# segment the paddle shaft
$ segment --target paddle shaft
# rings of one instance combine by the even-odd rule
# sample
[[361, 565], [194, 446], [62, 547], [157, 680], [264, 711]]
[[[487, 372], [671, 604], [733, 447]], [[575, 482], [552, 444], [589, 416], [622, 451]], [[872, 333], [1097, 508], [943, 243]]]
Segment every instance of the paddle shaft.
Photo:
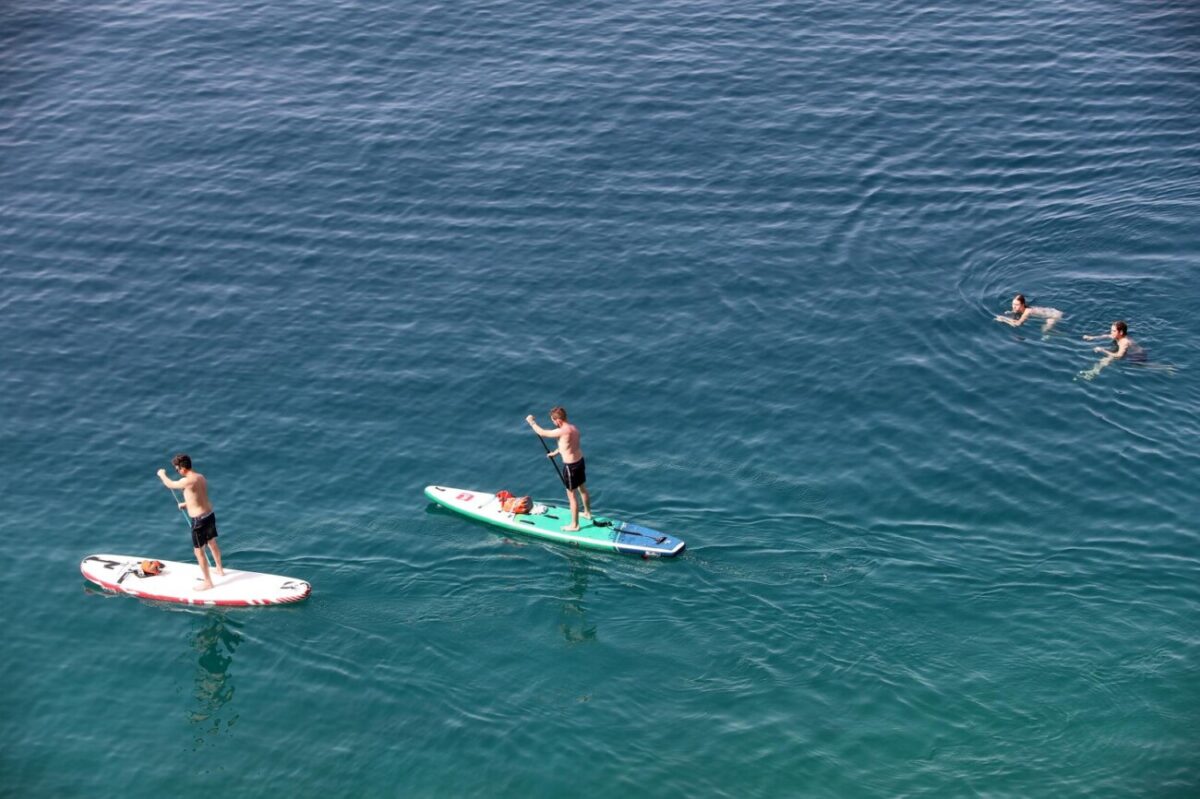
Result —
[[166, 486], [175, 500], [177, 507], [180, 511], [190, 530], [192, 526], [192, 522], [186, 511], [183, 508], [178, 508], [181, 501], [173, 488]]
[[[180, 511], [184, 518], [189, 530], [193, 529], [193, 523], [191, 518], [183, 508], [179, 508]], [[174, 489], [169, 486], [166, 486], [171, 493], [176, 502], [177, 508], [180, 500]]]
[[567, 483], [566, 478], [563, 473], [559, 470], [558, 466], [551, 456], [551, 452], [545, 442], [541, 435], [534, 431], [535, 434], [542, 445], [547, 455], [547, 458], [551, 463], [553, 469], [567, 491], [571, 490]]

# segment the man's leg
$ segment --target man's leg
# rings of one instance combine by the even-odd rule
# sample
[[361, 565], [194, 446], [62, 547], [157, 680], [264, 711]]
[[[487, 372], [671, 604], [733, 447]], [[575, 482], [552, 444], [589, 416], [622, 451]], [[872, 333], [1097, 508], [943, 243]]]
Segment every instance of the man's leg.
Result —
[[571, 514], [571, 525], [562, 528], [563, 531], [575, 531], [579, 530], [578, 519], [578, 504], [576, 499], [574, 490], [567, 488], [567, 494], [569, 502]]
[[209, 541], [207, 545], [212, 553], [215, 564], [216, 573], [220, 576], [224, 576], [224, 574], [219, 547], [216, 537]]
[[582, 499], [583, 505], [583, 516], [588, 519], [592, 518], [590, 507], [590, 497], [585, 485], [580, 485], [578, 489]]
[[203, 584], [193, 590], [201, 591], [211, 589], [213, 586], [210, 575], [209, 569], [209, 565], [205, 556], [203, 547], [193, 549], [195, 553], [203, 575]]

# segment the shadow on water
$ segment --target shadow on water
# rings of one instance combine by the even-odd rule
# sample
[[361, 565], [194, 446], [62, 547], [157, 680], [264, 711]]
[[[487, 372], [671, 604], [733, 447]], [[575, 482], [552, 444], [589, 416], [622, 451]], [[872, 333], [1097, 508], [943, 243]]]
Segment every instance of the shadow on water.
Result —
[[562, 606], [559, 628], [568, 644], [576, 644], [597, 640], [597, 629], [594, 623], [589, 619], [584, 599], [588, 587], [590, 572], [587, 560], [582, 557], [570, 557], [569, 562], [569, 582]]
[[193, 649], [197, 656], [194, 686], [195, 707], [189, 714], [189, 721], [197, 727], [195, 742], [198, 748], [208, 740], [227, 731], [237, 723], [238, 715], [226, 709], [236, 692], [231, 672], [234, 652], [244, 639], [238, 629], [240, 625], [221, 612], [205, 613], [193, 640]]

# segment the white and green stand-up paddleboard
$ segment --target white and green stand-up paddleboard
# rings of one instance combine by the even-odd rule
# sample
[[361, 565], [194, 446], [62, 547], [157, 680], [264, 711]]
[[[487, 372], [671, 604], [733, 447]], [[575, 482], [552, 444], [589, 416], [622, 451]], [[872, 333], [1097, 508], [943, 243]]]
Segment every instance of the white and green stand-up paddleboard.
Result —
[[592, 519], [579, 518], [580, 531], [564, 532], [561, 528], [570, 524], [569, 508], [535, 504], [531, 513], [517, 514], [502, 511], [495, 493], [438, 486], [427, 486], [424, 495], [437, 504], [471, 518], [517, 533], [580, 548], [649, 557], [674, 557], [685, 549], [685, 541], [652, 529], [595, 514]]

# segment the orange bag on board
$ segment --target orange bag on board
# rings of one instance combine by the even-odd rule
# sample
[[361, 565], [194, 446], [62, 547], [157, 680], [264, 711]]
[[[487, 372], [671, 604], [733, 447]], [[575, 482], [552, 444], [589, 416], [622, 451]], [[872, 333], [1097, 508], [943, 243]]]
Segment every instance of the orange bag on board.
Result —
[[528, 513], [532, 508], [532, 502], [529, 496], [516, 497], [506, 490], [502, 490], [495, 495], [499, 501], [500, 505], [502, 511], [517, 514], [521, 514]]

